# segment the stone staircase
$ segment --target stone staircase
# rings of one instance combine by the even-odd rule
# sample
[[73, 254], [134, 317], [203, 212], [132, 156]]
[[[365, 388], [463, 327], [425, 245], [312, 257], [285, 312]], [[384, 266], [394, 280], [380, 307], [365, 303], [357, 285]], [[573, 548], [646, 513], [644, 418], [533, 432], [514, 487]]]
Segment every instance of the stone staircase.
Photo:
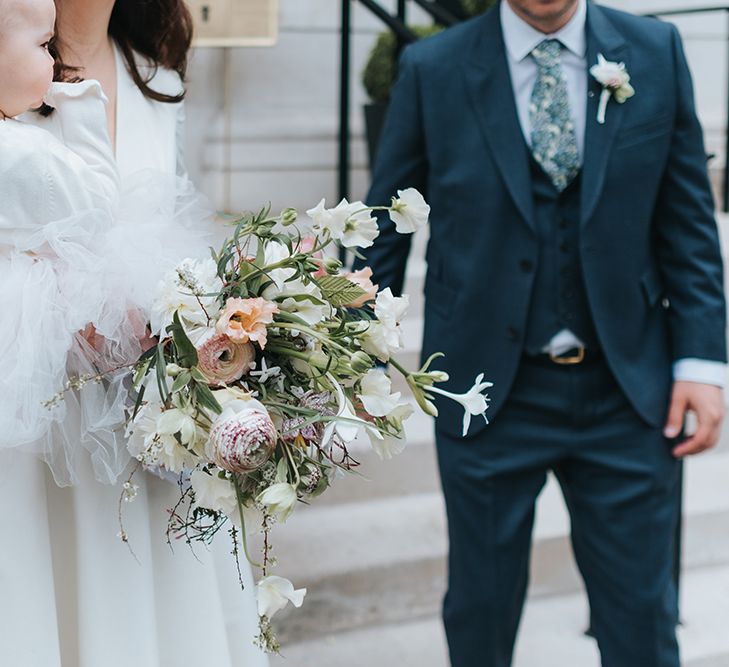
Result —
[[[445, 667], [448, 663], [439, 611], [445, 584], [447, 548], [446, 525], [434, 450], [431, 420], [416, 414], [408, 423], [408, 447], [398, 458], [382, 463], [365, 444], [355, 446], [355, 457], [361, 461], [360, 475], [344, 477], [313, 506], [298, 508], [285, 527], [275, 535], [275, 548], [281, 562], [277, 572], [309, 590], [303, 609], [282, 612], [276, 619], [284, 655], [272, 661], [272, 667], [361, 667], [377, 664], [387, 667]], [[729, 667], [729, 633], [725, 632], [729, 611], [729, 430], [725, 432], [720, 446], [710, 453], [687, 461], [684, 512], [684, 566], [681, 595], [683, 624], [679, 631], [685, 667]], [[569, 519], [556, 482], [550, 479], [537, 504], [529, 598], [517, 645], [515, 667], [598, 667], [599, 659], [595, 643], [583, 634], [588, 618], [587, 603], [569, 544]], [[409, 346], [404, 355], [409, 365], [416, 364], [422, 315], [423, 249], [427, 238], [417, 236], [405, 290], [411, 294], [412, 309], [406, 328]], [[722, 233], [729, 224], [728, 218], [722, 220]]]

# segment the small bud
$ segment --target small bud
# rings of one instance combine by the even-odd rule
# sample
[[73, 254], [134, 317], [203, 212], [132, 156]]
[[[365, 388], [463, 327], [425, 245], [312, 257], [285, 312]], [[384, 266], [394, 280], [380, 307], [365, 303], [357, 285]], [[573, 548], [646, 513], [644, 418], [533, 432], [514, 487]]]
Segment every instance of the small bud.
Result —
[[353, 371], [358, 374], [364, 374], [373, 367], [373, 361], [369, 355], [362, 351], [357, 351], [351, 356], [350, 364]]
[[181, 373], [184, 369], [178, 365], [173, 363], [171, 363], [166, 365], [166, 374], [171, 377], [175, 377]]
[[281, 214], [280, 221], [283, 226], [289, 226], [295, 223], [297, 220], [298, 215], [296, 209], [292, 208], [286, 208]]
[[328, 274], [333, 275], [337, 275], [339, 271], [342, 267], [342, 262], [335, 258], [330, 257], [324, 260], [323, 264], [325, 269]]

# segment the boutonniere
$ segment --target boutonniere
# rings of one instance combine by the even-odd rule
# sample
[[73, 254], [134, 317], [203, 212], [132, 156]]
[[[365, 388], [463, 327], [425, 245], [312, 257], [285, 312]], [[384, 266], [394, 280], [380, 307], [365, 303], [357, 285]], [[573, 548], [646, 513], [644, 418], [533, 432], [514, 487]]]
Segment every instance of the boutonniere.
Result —
[[601, 84], [603, 89], [600, 98], [597, 117], [597, 122], [601, 124], [605, 123], [608, 102], [612, 96], [618, 103], [623, 104], [636, 93], [630, 82], [631, 78], [627, 71], [624, 63], [607, 61], [602, 54], [598, 54], [598, 63], [590, 68], [590, 74]]

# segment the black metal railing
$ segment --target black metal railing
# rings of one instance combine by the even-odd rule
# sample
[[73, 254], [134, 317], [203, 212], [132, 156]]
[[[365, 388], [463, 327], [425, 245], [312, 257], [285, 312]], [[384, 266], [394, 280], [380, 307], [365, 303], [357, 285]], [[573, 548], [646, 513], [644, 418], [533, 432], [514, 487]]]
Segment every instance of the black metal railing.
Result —
[[[350, 93], [351, 71], [351, 57], [352, 4], [357, 2], [369, 11], [397, 36], [400, 47], [417, 39], [416, 35], [407, 27], [408, 0], [401, 0], [397, 0], [397, 13], [393, 16], [375, 0], [341, 0], [340, 106], [339, 135], [338, 186], [340, 198], [348, 197], [350, 189], [350, 122], [351, 100]], [[729, 44], [729, 5], [695, 7], [652, 12], [648, 15], [660, 18], [672, 18], [709, 13], [724, 12], [728, 20], [728, 46]], [[459, 18], [433, 0], [409, 0], [414, 4], [427, 12], [435, 22], [447, 27], [459, 22]], [[722, 207], [725, 212], [729, 212], [729, 69], [727, 79], [727, 110], [725, 152], [725, 164], [722, 188]], [[726, 60], [729, 68], [729, 48]]]

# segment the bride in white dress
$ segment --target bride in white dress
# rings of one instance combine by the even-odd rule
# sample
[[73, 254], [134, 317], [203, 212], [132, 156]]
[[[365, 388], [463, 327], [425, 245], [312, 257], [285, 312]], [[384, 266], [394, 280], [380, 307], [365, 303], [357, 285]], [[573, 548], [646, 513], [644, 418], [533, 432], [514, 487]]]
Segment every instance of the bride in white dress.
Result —
[[[137, 474], [138, 494], [134, 502], [124, 505], [125, 527], [138, 561], [119, 539], [117, 517], [126, 453], [109, 447], [108, 437], [104, 446], [74, 449], [74, 442], [55, 443], [66, 455], [63, 461], [50, 459], [51, 468], [34, 455], [0, 450], [0, 665], [18, 667], [264, 667], [268, 660], [252, 643], [258, 628], [250, 569], [241, 563], [247, 591], [241, 592], [229, 542], [221, 533], [211, 549], [197, 548], [194, 556], [182, 542], [172, 553], [165, 540], [166, 508], [173, 506], [180, 494], [174, 484], [148, 473]], [[141, 238], [145, 214], [151, 221], [170, 209], [169, 188], [158, 186], [160, 172], [172, 178], [183, 173], [180, 159], [182, 110], [180, 77], [189, 45], [189, 16], [180, 0], [125, 1], [115, 8], [113, 0], [59, 0], [58, 43], [65, 63], [79, 68], [74, 76], [99, 80], [108, 98], [108, 126], [121, 182], [122, 208], [133, 226], [117, 235], [119, 263], [137, 252], [150, 263], [155, 261], [148, 248], [164, 243], [163, 226], [151, 227], [149, 238]], [[58, 119], [34, 114], [23, 117], [61, 136]], [[68, 434], [83, 418], [70, 399], [62, 434]], [[147, 295], [142, 284], [126, 286], [142, 305]], [[146, 49], [159, 68], [134, 52]], [[130, 68], [125, 54], [136, 59], [137, 69]], [[165, 33], [161, 45], [154, 39]], [[129, 193], [140, 193], [129, 201]]]

